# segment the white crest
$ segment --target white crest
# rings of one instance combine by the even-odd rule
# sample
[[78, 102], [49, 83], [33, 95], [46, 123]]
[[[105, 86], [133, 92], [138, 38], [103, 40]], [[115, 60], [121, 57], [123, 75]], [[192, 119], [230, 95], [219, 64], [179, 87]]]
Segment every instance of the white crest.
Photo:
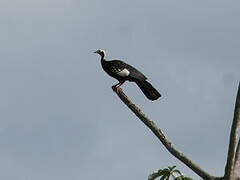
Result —
[[99, 51], [103, 53], [105, 57], [106, 54], [106, 51], [101, 49]]

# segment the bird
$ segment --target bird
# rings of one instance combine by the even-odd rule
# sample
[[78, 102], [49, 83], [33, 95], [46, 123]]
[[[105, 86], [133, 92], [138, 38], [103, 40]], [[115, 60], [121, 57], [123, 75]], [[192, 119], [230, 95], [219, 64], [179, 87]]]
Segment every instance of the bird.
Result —
[[118, 83], [112, 86], [113, 90], [118, 92], [120, 90], [120, 86], [126, 81], [135, 82], [137, 85], [141, 90], [146, 97], [150, 100], [156, 100], [161, 97], [161, 94], [152, 86], [150, 82], [147, 81], [147, 77], [142, 73], [138, 70], [132, 66], [120, 60], [106, 60], [105, 58], [106, 54], [105, 50], [100, 49], [96, 51], [93, 53], [99, 54], [101, 57], [101, 64], [104, 71], [110, 76], [118, 80]]

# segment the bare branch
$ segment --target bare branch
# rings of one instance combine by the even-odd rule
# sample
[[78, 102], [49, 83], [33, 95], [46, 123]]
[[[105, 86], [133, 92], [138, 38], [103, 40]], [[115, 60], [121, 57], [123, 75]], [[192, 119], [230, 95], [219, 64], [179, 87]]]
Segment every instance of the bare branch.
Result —
[[237, 96], [236, 99], [234, 115], [233, 120], [232, 126], [231, 128], [230, 139], [228, 153], [227, 161], [225, 169], [225, 174], [224, 179], [227, 180], [233, 180], [234, 178], [234, 165], [236, 153], [237, 145], [238, 141], [237, 132], [238, 128], [240, 125], [240, 83], [239, 83]]
[[144, 114], [140, 108], [139, 108], [134, 104], [132, 102], [124, 93], [121, 89], [117, 91], [116, 92], [119, 97], [131, 110], [149, 129], [153, 132], [166, 148], [169, 152], [186, 165], [191, 169], [197, 174], [205, 180], [212, 180], [216, 178], [214, 177], [202, 169], [196, 164], [193, 162], [186, 156], [181, 152], [175, 148], [171, 142], [169, 141], [160, 128], [156, 125], [154, 121], [150, 119]]
[[234, 164], [234, 178], [239, 180], [240, 178], [240, 139], [239, 139], [237, 148], [236, 152], [236, 156]]

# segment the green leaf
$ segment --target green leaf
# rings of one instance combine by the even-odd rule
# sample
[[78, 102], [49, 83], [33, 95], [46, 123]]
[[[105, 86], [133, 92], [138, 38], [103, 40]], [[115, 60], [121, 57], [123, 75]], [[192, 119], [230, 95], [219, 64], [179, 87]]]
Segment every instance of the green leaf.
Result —
[[174, 179], [175, 180], [183, 180], [182, 177], [183, 176], [179, 176]]
[[174, 168], [176, 168], [175, 164], [174, 166], [168, 166], [168, 168], [171, 172]]
[[166, 174], [164, 175], [159, 179], [162, 180], [168, 180], [169, 178], [170, 177]]
[[181, 180], [194, 180], [192, 178], [188, 177], [183, 177], [183, 179]]
[[181, 177], [182, 175], [182, 173], [178, 170], [176, 169], [172, 171], [172, 173], [176, 173], [180, 175]]

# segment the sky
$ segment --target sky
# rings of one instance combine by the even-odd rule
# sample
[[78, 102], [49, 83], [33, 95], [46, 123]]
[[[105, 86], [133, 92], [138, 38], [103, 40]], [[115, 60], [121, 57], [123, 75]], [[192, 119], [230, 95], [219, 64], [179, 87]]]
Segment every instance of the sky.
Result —
[[227, 153], [228, 142], [238, 84], [240, 77], [240, 21], [240, 1], [213, 0], [209, 1], [178, 0], [122, 0], [116, 1], [103, 0], [0, 0], [0, 116], [0, 179], [9, 180], [65, 180], [96, 179], [100, 180], [145, 179], [154, 171], [174, 164], [185, 174], [195, 179], [201, 179], [170, 154], [157, 139], [118, 98], [111, 88], [117, 81], [106, 75], [101, 68], [100, 57], [92, 52], [98, 49], [106, 49], [108, 59], [120, 59], [134, 66], [146, 75], [151, 83], [162, 93], [162, 99], [155, 101], [149, 101], [134, 83], [126, 82], [123, 86], [124, 92], [150, 117], [159, 125], [176, 147], [211, 174], [217, 176], [223, 175]]

